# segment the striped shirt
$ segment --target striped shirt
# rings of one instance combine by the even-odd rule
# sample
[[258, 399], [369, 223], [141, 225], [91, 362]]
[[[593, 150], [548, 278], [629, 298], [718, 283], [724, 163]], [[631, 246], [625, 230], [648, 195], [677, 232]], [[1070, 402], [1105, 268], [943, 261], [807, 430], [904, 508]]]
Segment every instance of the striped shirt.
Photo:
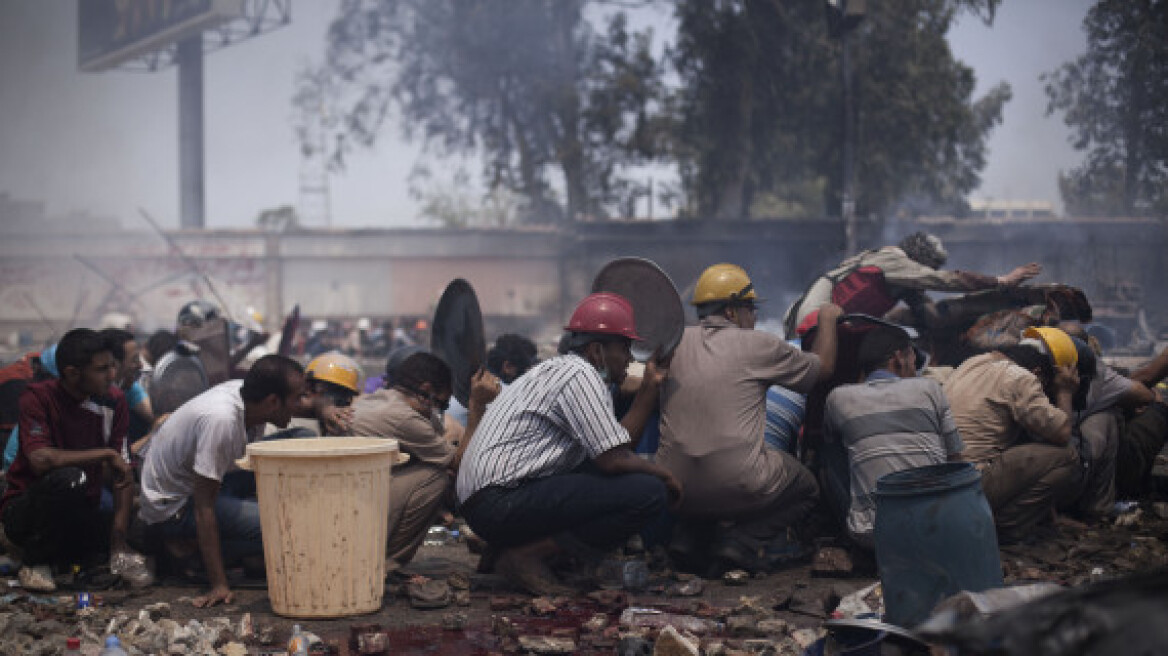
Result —
[[944, 463], [950, 455], [961, 453], [964, 448], [945, 394], [936, 382], [923, 378], [900, 379], [885, 372], [879, 372], [864, 383], [840, 386], [831, 392], [826, 401], [824, 419], [825, 437], [843, 444], [847, 452], [850, 475], [851, 502], [847, 515], [847, 527], [850, 534], [861, 541], [870, 536], [874, 528], [876, 482], [881, 476], [911, 468]]
[[766, 392], [766, 420], [764, 438], [767, 445], [778, 450], [793, 454], [796, 450], [798, 439], [806, 414], [806, 396], [778, 385], [773, 385]]
[[611, 396], [595, 367], [578, 355], [570, 354], [544, 361], [504, 389], [489, 407], [471, 440], [460, 466], [457, 481], [457, 493], [460, 502], [464, 502], [480, 489], [491, 486], [515, 487], [524, 481], [569, 472], [588, 459], [593, 459], [612, 448], [631, 442], [627, 430], [617, 422]]

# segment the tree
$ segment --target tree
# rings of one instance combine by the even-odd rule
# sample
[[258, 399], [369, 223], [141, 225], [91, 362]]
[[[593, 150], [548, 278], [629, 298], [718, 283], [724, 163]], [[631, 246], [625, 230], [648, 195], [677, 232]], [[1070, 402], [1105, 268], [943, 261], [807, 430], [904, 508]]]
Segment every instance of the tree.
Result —
[[1060, 191], [1069, 214], [1092, 216], [1121, 214], [1128, 216], [1163, 216], [1168, 214], [1168, 76], [1168, 0], [1100, 0], [1089, 11], [1083, 25], [1087, 35], [1087, 53], [1043, 76], [1049, 101], [1048, 114], [1063, 112], [1065, 122], [1072, 130], [1071, 144], [1087, 154], [1084, 163], [1059, 177]]
[[423, 139], [432, 153], [439, 155], [482, 155], [487, 189], [506, 189], [526, 197], [532, 221], [552, 221], [566, 217], [603, 215], [619, 195], [621, 169], [653, 157], [656, 147], [648, 116], [661, 92], [660, 67], [650, 54], [650, 32], [630, 32], [623, 13], [608, 15], [603, 33], [585, 19], [586, 0], [345, 0], [329, 31], [325, 69], [337, 90], [342, 138], [331, 140], [338, 163], [353, 143], [372, 146], [388, 115], [397, 110], [406, 137]]
[[454, 173], [452, 185], [435, 180], [427, 167], [417, 167], [412, 175], [411, 194], [421, 205], [419, 217], [445, 228], [488, 227], [504, 227], [519, 224], [520, 218], [530, 214], [523, 198], [501, 187], [483, 193], [476, 193], [473, 183], [465, 169], [460, 168]]
[[[696, 196], [698, 215], [745, 219], [761, 209], [785, 205], [812, 210], [817, 205], [806, 201], [808, 189], [822, 189], [824, 207], [839, 208], [842, 186], [843, 129], [840, 47], [829, 35], [823, 0], [761, 1], [677, 0], [679, 35], [673, 60], [684, 82], [676, 103], [680, 113], [674, 147], [688, 191]], [[999, 0], [903, 0], [892, 3], [867, 2], [868, 14], [850, 38], [857, 103], [857, 207], [860, 214], [888, 212], [905, 198], [929, 197], [935, 202], [956, 204], [979, 183], [978, 173], [984, 166], [985, 141], [1011, 92], [1003, 83], [979, 100], [973, 98], [975, 82], [972, 70], [952, 57], [945, 36], [959, 12], [970, 10], [990, 22]]]

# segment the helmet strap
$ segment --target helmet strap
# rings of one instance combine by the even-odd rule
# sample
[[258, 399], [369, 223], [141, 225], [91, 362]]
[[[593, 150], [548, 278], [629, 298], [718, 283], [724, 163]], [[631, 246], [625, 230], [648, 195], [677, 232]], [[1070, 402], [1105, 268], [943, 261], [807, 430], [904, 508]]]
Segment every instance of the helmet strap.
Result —
[[753, 283], [749, 281], [742, 289], [737, 292], [730, 295], [730, 301], [737, 301], [743, 299], [747, 295], [753, 291]]

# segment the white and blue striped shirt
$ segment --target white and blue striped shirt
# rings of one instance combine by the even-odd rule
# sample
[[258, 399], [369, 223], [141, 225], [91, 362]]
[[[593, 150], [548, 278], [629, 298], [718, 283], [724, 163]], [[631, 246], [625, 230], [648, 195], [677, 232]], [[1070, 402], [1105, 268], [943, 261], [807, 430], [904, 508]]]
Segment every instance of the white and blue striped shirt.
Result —
[[544, 361], [505, 388], [489, 407], [471, 440], [460, 466], [457, 481], [457, 493], [460, 502], [464, 502], [480, 489], [491, 486], [513, 487], [524, 481], [567, 472], [613, 448], [631, 442], [628, 432], [615, 418], [612, 398], [595, 367], [578, 355], [569, 354]]

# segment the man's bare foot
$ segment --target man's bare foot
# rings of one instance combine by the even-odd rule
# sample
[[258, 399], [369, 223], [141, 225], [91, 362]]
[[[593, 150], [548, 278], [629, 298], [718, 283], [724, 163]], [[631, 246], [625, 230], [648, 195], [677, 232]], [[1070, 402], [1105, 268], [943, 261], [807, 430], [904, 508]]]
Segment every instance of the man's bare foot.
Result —
[[573, 596], [577, 591], [560, 583], [537, 550], [525, 546], [503, 550], [499, 555], [495, 563], [495, 571], [513, 584], [532, 594], [539, 596]]

